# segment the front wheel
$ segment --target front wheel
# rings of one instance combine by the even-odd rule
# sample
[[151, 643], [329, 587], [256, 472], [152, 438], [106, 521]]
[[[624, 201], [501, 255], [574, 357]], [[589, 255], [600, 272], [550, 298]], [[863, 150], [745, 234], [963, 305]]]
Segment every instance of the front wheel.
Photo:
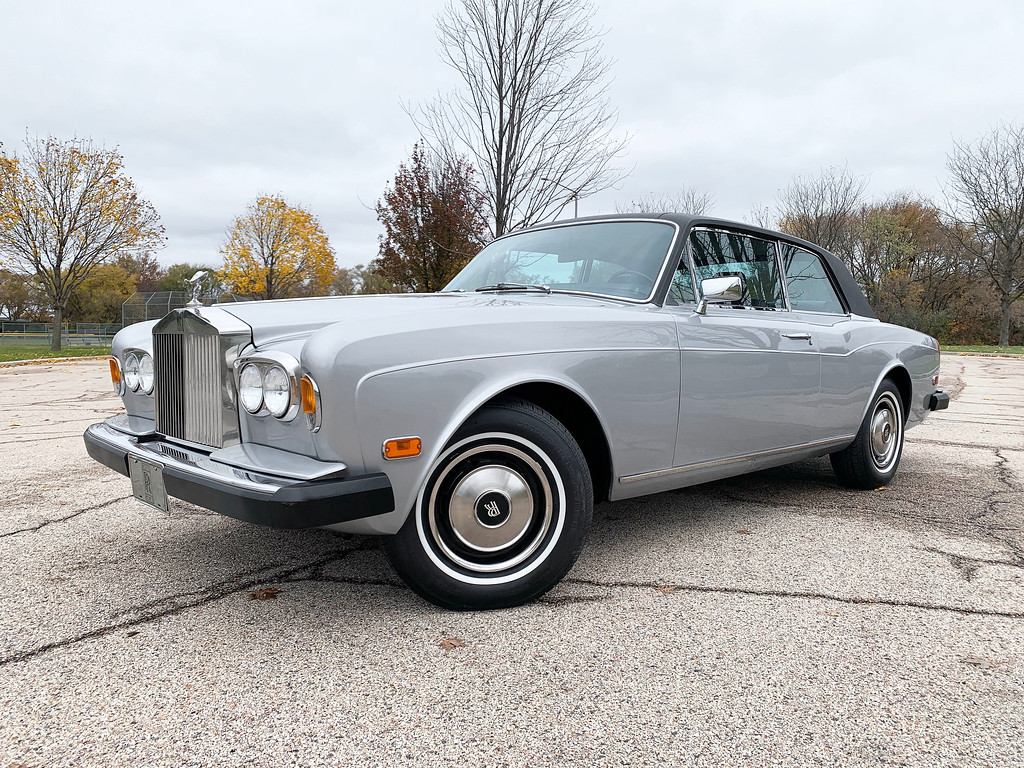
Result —
[[845, 449], [830, 455], [832, 466], [841, 483], [851, 488], [872, 489], [886, 485], [895, 474], [901, 457], [904, 442], [905, 418], [902, 398], [899, 391], [893, 382], [887, 379], [881, 384], [853, 443]]
[[483, 408], [463, 425], [430, 469], [413, 510], [397, 535], [384, 539], [384, 549], [395, 570], [414, 591], [438, 606], [459, 610], [490, 609], [515, 606], [535, 599], [556, 585], [572, 567], [580, 552], [592, 518], [593, 495], [591, 478], [581, 449], [566, 428], [546, 411], [522, 400], [508, 400]]

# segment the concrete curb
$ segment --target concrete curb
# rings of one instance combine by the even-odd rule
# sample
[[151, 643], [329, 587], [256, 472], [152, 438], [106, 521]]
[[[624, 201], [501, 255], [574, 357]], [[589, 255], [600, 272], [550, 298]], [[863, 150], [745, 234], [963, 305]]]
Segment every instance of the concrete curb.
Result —
[[53, 358], [22, 360], [0, 362], [0, 368], [4, 368], [28, 365], [36, 365], [65, 363], [81, 361], [89, 361], [105, 359], [111, 355], [100, 355], [98, 356], [77, 356], [61, 358]]

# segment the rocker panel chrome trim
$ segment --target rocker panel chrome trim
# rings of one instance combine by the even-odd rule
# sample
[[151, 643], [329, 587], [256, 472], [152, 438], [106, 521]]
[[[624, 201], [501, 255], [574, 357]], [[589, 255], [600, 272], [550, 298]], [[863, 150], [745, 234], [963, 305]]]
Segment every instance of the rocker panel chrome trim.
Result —
[[844, 447], [854, 439], [855, 434], [842, 437], [816, 441], [793, 446], [721, 459], [620, 477], [617, 482], [624, 484], [640, 481], [724, 466], [794, 453], [799, 453], [813, 450]]

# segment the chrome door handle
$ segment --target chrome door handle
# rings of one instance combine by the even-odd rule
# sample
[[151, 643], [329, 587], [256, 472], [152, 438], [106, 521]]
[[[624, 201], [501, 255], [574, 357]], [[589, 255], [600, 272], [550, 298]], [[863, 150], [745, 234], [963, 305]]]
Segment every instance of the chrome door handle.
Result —
[[786, 338], [793, 340], [807, 340], [809, 343], [811, 340], [811, 334], [804, 332], [799, 332], [795, 333], [783, 333], [782, 335]]

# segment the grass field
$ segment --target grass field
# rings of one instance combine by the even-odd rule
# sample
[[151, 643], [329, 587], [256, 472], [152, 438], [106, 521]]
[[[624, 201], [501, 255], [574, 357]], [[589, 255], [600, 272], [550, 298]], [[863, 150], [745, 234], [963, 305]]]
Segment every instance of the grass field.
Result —
[[26, 344], [18, 344], [14, 345], [0, 345], [0, 362], [6, 362], [18, 360], [25, 360], [110, 355], [110, 345], [83, 346], [65, 347], [58, 353], [52, 351], [49, 344], [32, 345]]
[[979, 353], [984, 354], [1024, 354], [1024, 346], [1008, 346], [1004, 347], [988, 345], [970, 345], [964, 346], [942, 345], [941, 350], [945, 352]]

